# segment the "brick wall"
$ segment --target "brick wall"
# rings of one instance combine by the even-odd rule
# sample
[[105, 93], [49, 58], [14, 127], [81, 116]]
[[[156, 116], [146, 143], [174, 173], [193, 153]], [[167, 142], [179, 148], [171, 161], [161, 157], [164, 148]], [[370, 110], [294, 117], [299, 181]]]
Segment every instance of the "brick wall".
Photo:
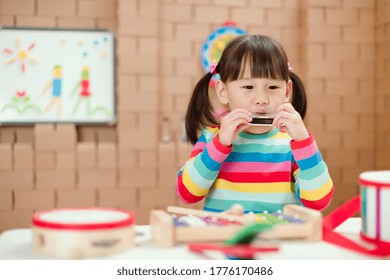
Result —
[[202, 44], [209, 34], [228, 20], [233, 20], [250, 33], [267, 34], [281, 41], [285, 47], [295, 71], [302, 76], [307, 86], [309, 102], [307, 125], [314, 134], [329, 166], [336, 188], [335, 199], [328, 212], [358, 193], [357, 177], [361, 171], [377, 168], [389, 168], [390, 125], [385, 121], [389, 118], [390, 96], [389, 89], [390, 63], [390, 7], [386, 0], [152, 0], [0, 0], [0, 24], [15, 26], [87, 28], [109, 28], [115, 32], [117, 41], [117, 80], [118, 122], [112, 126], [39, 125], [34, 126], [0, 127], [0, 230], [29, 226], [32, 213], [37, 210], [58, 207], [96, 206], [119, 207], [133, 210], [137, 215], [138, 224], [148, 223], [149, 211], [154, 208], [164, 208], [169, 205], [182, 205], [176, 197], [174, 188], [177, 171], [188, 157], [191, 147], [181, 141], [183, 135], [182, 124], [186, 106], [194, 85], [203, 73], [199, 57]]

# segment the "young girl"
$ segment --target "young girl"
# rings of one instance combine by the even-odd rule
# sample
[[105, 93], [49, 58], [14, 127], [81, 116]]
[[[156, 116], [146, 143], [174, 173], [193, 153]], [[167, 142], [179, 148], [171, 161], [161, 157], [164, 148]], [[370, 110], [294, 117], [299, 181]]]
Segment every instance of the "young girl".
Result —
[[[298, 204], [323, 211], [331, 201], [334, 187], [313, 135], [307, 131], [302, 119], [306, 112], [306, 98], [304, 88], [298, 76], [291, 71], [285, 52], [280, 44], [267, 36], [257, 35], [244, 35], [232, 39], [225, 48], [218, 64], [198, 82], [192, 94], [185, 120], [187, 137], [194, 147], [189, 159], [178, 173], [176, 189], [178, 197], [185, 203], [197, 203], [205, 197], [204, 210], [217, 212], [227, 210], [236, 204], [240, 204], [246, 212], [258, 213], [263, 211], [274, 212], [282, 209], [285, 204]], [[215, 84], [216, 93], [220, 102], [228, 108], [228, 112], [218, 120], [213, 116], [212, 108], [208, 93], [208, 86], [213, 74], [219, 74], [220, 78]], [[275, 114], [271, 126], [255, 126], [250, 123], [254, 115]]]

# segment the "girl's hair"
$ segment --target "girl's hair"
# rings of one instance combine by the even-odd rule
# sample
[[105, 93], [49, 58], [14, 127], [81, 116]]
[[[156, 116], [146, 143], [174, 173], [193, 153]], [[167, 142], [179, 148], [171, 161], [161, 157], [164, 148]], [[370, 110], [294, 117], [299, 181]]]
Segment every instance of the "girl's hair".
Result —
[[[289, 70], [288, 61], [286, 54], [280, 43], [269, 37], [261, 35], [243, 35], [234, 38], [227, 44], [217, 65], [215, 72], [219, 74], [221, 81], [225, 83], [240, 79], [244, 75], [246, 63], [249, 63], [252, 77], [257, 78], [281, 79], [287, 81], [291, 78], [293, 85], [293, 90], [291, 103], [303, 119], [306, 113], [307, 103], [305, 90], [301, 79], [294, 73]], [[209, 84], [213, 74], [208, 71], [200, 80], [196, 85], [193, 91], [188, 107], [185, 119], [185, 125], [187, 138], [190, 143], [195, 144], [197, 140], [199, 130], [209, 125], [219, 125], [211, 110], [213, 110], [209, 96]]]

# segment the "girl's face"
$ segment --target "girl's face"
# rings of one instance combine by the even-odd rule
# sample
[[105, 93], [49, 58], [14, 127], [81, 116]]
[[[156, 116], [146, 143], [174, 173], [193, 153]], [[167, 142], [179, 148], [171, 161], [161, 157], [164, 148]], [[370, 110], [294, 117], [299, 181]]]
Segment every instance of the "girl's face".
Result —
[[[249, 67], [246, 67], [243, 77], [235, 81], [224, 83], [220, 81], [216, 81], [216, 89], [219, 100], [224, 104], [228, 106], [230, 111], [240, 108], [248, 110], [251, 114], [276, 114], [279, 106], [286, 102], [288, 102], [292, 92], [292, 81], [288, 81], [265, 78], [251, 78]], [[264, 133], [270, 131], [273, 127], [261, 126], [251, 126], [245, 131], [251, 133]]]

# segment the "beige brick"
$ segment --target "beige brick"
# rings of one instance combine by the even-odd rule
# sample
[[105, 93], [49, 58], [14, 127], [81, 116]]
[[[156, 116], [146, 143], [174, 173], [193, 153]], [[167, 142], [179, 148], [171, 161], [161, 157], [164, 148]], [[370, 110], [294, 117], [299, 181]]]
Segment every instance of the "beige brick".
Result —
[[34, 168], [34, 161], [33, 148], [31, 144], [15, 144], [13, 149], [14, 153], [14, 169], [17, 170], [33, 170]]
[[158, 84], [159, 84], [158, 78], [152, 75], [142, 75], [144, 76], [140, 76], [138, 80], [139, 86], [139, 92], [144, 93], [157, 93], [159, 88]]
[[213, 23], [220, 24], [226, 21], [227, 18], [229, 18], [228, 13], [228, 8], [226, 7], [216, 7], [208, 6], [210, 7], [200, 6], [195, 6], [195, 18], [194, 18], [196, 23]]
[[64, 28], [95, 28], [95, 20], [92, 18], [88, 18], [68, 17], [63, 17], [59, 16], [57, 20], [58, 22], [58, 26]]
[[117, 140], [116, 129], [113, 127], [102, 127], [97, 130], [97, 134], [98, 142], [101, 143], [115, 143]]
[[359, 119], [357, 115], [334, 114], [326, 116], [326, 125], [325, 130], [328, 131], [354, 131], [358, 129], [358, 123]]
[[346, 77], [354, 77], [361, 78], [374, 77], [375, 70], [375, 66], [374, 62], [364, 62], [358, 61], [356, 62], [349, 62], [343, 63], [342, 69], [342, 75]]
[[160, 167], [158, 170], [158, 186], [159, 188], [163, 188], [168, 192], [174, 192], [175, 189], [177, 176], [179, 169], [175, 167]]
[[141, 18], [137, 17], [125, 18], [122, 17], [118, 19], [118, 34], [121, 35], [129, 35], [152, 36], [156, 36], [158, 33], [158, 26], [157, 21], [154, 21], [147, 18]]
[[118, 151], [119, 169], [129, 169], [134, 168], [136, 167], [138, 163], [137, 158], [138, 160], [137, 153], [137, 152], [133, 150], [123, 149], [125, 148], [119, 148]]
[[375, 35], [374, 28], [373, 28], [369, 26], [347, 26], [342, 29], [344, 29], [343, 36], [343, 41], [349, 43], [371, 43], [375, 42]]
[[13, 167], [13, 150], [11, 144], [4, 143], [0, 143], [0, 170], [1, 172], [6, 171], [11, 171]]
[[136, 190], [99, 190], [99, 202], [98, 206], [103, 207], [117, 207], [121, 208], [124, 207], [130, 209], [131, 209], [135, 208], [136, 204], [137, 197], [136, 194]]
[[78, 3], [78, 15], [82, 17], [94, 17], [107, 18], [111, 18], [115, 16], [115, 10], [114, 1], [98, 0], [79, 0]]
[[264, 0], [260, 1], [256, 0], [250, 0], [249, 2], [249, 6], [264, 8], [281, 8], [282, 6], [282, 1], [280, 0]]
[[151, 0], [153, 1], [140, 1], [139, 5], [139, 9], [138, 12], [141, 17], [153, 18], [157, 18], [161, 12], [161, 6], [159, 1], [155, 1]]
[[267, 13], [267, 23], [273, 26], [290, 26], [290, 25], [295, 23], [297, 25], [299, 22], [299, 13], [289, 10], [269, 10]]
[[35, 0], [20, 0], [16, 1], [12, 0], [2, 0], [1, 3], [1, 14], [10, 15], [34, 15], [35, 5]]
[[372, 148], [374, 144], [374, 137], [373, 133], [363, 133], [359, 131], [355, 132], [353, 132], [343, 133], [344, 144], [345, 143], [344, 147], [347, 147], [351, 149], [363, 149], [361, 148], [368, 149], [372, 149]]
[[33, 210], [45, 208], [53, 208], [55, 205], [55, 200], [54, 191], [40, 191], [42, 190], [37, 191], [14, 191], [15, 200], [14, 209], [17, 210]]
[[76, 14], [76, 0], [69, 0], [65, 1], [59, 0], [38, 0], [37, 5], [38, 9], [37, 10], [37, 15], [50, 16], [75, 16]]
[[326, 80], [325, 93], [330, 96], [333, 95], [350, 97], [351, 96], [357, 96], [358, 90], [358, 80], [356, 79], [351, 78], [347, 79], [332, 78]]
[[362, 98], [354, 99], [348, 99], [348, 102], [344, 102], [343, 106], [343, 110], [345, 113], [366, 114], [373, 114], [375, 110], [374, 105], [375, 104], [373, 99], [369, 97], [360, 97]]
[[325, 21], [325, 12], [327, 11], [321, 8], [316, 8], [308, 7], [306, 13], [307, 11], [307, 23], [310, 25], [324, 25]]
[[31, 225], [31, 219], [33, 215], [33, 211], [29, 210], [13, 210], [11, 211], [1, 211], [0, 214], [0, 232], [4, 230], [18, 229], [23, 228], [29, 228]]
[[306, 3], [308, 6], [323, 7], [340, 7], [342, 4], [342, 0], [307, 0]]
[[57, 150], [64, 151], [74, 151], [75, 149], [76, 144], [77, 140], [76, 129], [75, 125], [69, 124], [58, 124], [56, 127], [57, 145]]
[[342, 9], [327, 9], [326, 12], [326, 24], [329, 25], [357, 25], [358, 23], [358, 10], [356, 9], [349, 9], [346, 8]]
[[157, 186], [157, 173], [155, 169], [147, 168], [134, 168], [136, 169], [123, 170], [119, 170], [119, 189], [149, 188], [153, 188]]
[[175, 147], [173, 143], [160, 143], [158, 147], [159, 148], [158, 153], [158, 166], [161, 168], [169, 168], [176, 167], [176, 158]]
[[342, 31], [341, 27], [335, 26], [320, 26], [314, 25], [316, 26], [308, 26], [308, 31], [307, 38], [309, 42], [321, 42], [325, 43], [332, 42], [340, 42], [342, 38]]
[[[185, 41], [185, 42], [189, 41], [191, 42], [196, 40], [197, 41], [203, 41], [209, 33], [210, 32], [210, 28], [208, 24], [202, 24], [182, 23], [178, 23], [175, 30], [176, 30], [176, 34], [175, 38], [179, 41]], [[171, 36], [165, 36], [162, 38], [168, 41], [173, 41], [173, 37]], [[169, 27], [171, 26], [167, 26], [167, 28]]]
[[75, 171], [63, 170], [53, 170], [55, 171], [47, 170], [42, 171], [38, 170], [36, 172], [36, 190], [46, 190], [44, 189], [52, 190], [61, 190], [66, 189], [68, 190], [76, 188], [76, 175]]
[[334, 44], [328, 44], [325, 49], [326, 49], [326, 58], [330, 59], [331, 60], [354, 61], [358, 60], [359, 55], [358, 52], [358, 47], [356, 44], [336, 43]]
[[97, 206], [97, 196], [96, 191], [88, 190], [73, 190], [69, 191], [65, 190], [59, 190], [61, 191], [57, 191], [57, 207], [61, 207], [65, 208], [70, 207], [92, 207]]
[[335, 149], [335, 148], [339, 149], [341, 146], [341, 133], [339, 132], [316, 132], [314, 135], [316, 140], [319, 147], [322, 147], [319, 149], [326, 149], [331, 148]]
[[140, 190], [140, 194], [139, 205], [142, 206], [157, 206], [161, 205], [163, 206], [174, 205], [176, 193], [173, 191], [168, 191], [165, 189], [154, 188], [152, 189], [144, 189]]
[[1, 211], [8, 210], [12, 210], [13, 204], [13, 196], [11, 191], [0, 191], [0, 209]]
[[123, 73], [128, 73], [135, 74], [133, 73], [146, 74], [156, 74], [157, 72], [158, 67], [157, 63], [157, 59], [154, 57], [142, 55], [133, 55], [129, 56], [130, 63], [124, 67], [121, 66], [123, 65], [119, 65], [119, 68], [120, 74], [123, 70]]
[[157, 38], [142, 38], [142, 36], [139, 40], [139, 49], [138, 51], [140, 55], [145, 55], [156, 56], [158, 55], [159, 47], [159, 42]]
[[141, 150], [137, 153], [139, 153], [139, 157], [138, 155], [139, 160], [138, 167], [143, 168], [156, 168], [157, 166], [157, 155], [155, 150]]
[[333, 150], [328, 149], [327, 152], [328, 158], [332, 160], [333, 166], [340, 167], [356, 166], [356, 164], [358, 161], [358, 151], [354, 150], [349, 150], [351, 149], [345, 150], [345, 149], [341, 151], [339, 150]]
[[97, 189], [103, 188], [106, 189], [112, 189], [116, 188], [117, 184], [117, 170], [80, 170], [78, 173], [78, 188], [86, 190]]
[[78, 168], [82, 170], [91, 169], [95, 169], [97, 166], [97, 152], [96, 147], [94, 143], [78, 143], [77, 146], [77, 164]]
[[270, 15], [262, 9], [251, 7], [253, 8], [246, 8], [234, 9], [232, 12], [232, 17], [235, 21], [240, 23], [241, 24], [251, 24], [255, 22], [257, 23], [255, 24], [264, 24], [265, 20], [265, 14], [266, 14]]
[[1, 127], [0, 134], [0, 142], [3, 143], [8, 143], [12, 144], [16, 142], [16, 135], [14, 129], [15, 128], [7, 127]]
[[191, 12], [192, 7], [189, 5], [166, 4], [161, 6], [160, 15], [160, 16], [163, 21], [170, 22], [178, 22], [180, 23], [187, 22], [191, 21], [192, 17], [192, 10]]
[[308, 64], [308, 76], [311, 78], [333, 78], [340, 77], [341, 73], [341, 63], [337, 61], [327, 61], [319, 59], [317, 60], [319, 61], [312, 61], [312, 62]]
[[118, 25], [117, 20], [115, 19], [98, 19], [97, 22], [97, 28], [101, 29], [116, 30]]
[[161, 45], [162, 55], [166, 58], [189, 58], [193, 56], [192, 52], [191, 43], [189, 42], [181, 41], [177, 40], [174, 40], [170, 41], [162, 41]]
[[40, 124], [35, 126], [34, 132], [35, 136], [35, 149], [38, 151], [52, 151], [56, 150], [57, 146], [57, 137], [54, 125], [53, 125]]
[[38, 27], [54, 27], [56, 23], [56, 21], [55, 17], [43, 16], [27, 16], [17, 15], [16, 18], [16, 25], [19, 26]]
[[34, 143], [34, 128], [32, 127], [18, 127], [15, 130], [16, 143]]
[[139, 4], [135, 1], [123, 0], [118, 0], [118, 5], [117, 12], [119, 17], [129, 17], [136, 16], [138, 12], [137, 8], [137, 4]]
[[108, 170], [115, 169], [117, 166], [117, 149], [116, 144], [112, 143], [99, 143], [98, 146], [98, 168], [100, 169], [104, 169]]
[[57, 162], [56, 166], [58, 170], [75, 170], [76, 168], [76, 155], [75, 151], [71, 152], [63, 152], [61, 151], [56, 154]]
[[0, 15], [0, 24], [4, 26], [14, 26], [15, 24], [15, 17], [12, 15]]
[[34, 185], [34, 175], [33, 171], [16, 171], [12, 172], [0, 172], [0, 176], [1, 188], [3, 190], [28, 190], [33, 189]]
[[78, 130], [78, 136], [79, 142], [84, 142], [93, 143], [97, 142], [97, 131], [95, 127], [79, 127]]

